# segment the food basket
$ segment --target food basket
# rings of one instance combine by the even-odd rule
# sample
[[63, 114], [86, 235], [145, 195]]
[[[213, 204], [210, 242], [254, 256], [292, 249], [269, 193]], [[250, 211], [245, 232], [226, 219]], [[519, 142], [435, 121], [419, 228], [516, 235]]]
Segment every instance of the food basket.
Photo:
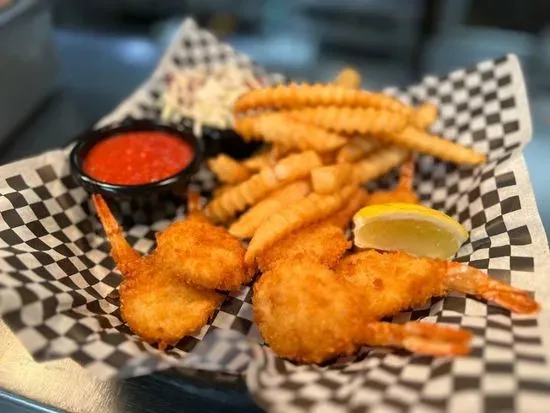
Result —
[[[539, 317], [516, 316], [489, 303], [459, 294], [433, 300], [423, 307], [394, 316], [396, 323], [414, 319], [459, 325], [475, 333], [472, 355], [461, 358], [430, 358], [398, 351], [363, 349], [358, 355], [326, 366], [299, 366], [278, 358], [261, 341], [253, 321], [250, 287], [229, 295], [209, 323], [196, 335], [183, 339], [175, 348], [162, 352], [136, 338], [121, 320], [116, 293], [119, 277], [84, 190], [71, 180], [67, 156], [71, 148], [64, 148], [0, 168], [0, 314], [27, 349], [39, 361], [69, 356], [102, 379], [133, 377], [172, 367], [211, 371], [242, 376], [255, 400], [265, 409], [276, 412], [405, 411], [502, 411], [543, 412], [550, 399], [550, 376], [546, 358], [549, 327], [546, 307]], [[409, 103], [432, 102], [439, 107], [441, 116], [433, 131], [489, 154], [487, 164], [476, 168], [460, 168], [425, 157], [418, 158], [419, 175], [416, 190], [424, 204], [442, 210], [460, 221], [470, 232], [470, 238], [457, 254], [457, 260], [488, 271], [492, 276], [532, 292], [541, 303], [548, 301], [548, 248], [521, 151], [532, 136], [529, 106], [520, 65], [516, 57], [511, 55], [438, 77], [429, 76], [409, 88], [385, 90]], [[223, 64], [229, 62], [254, 65], [247, 59], [187, 19], [151, 78], [97, 125], [103, 125], [123, 119], [159, 116], [155, 104], [167, 74], [182, 66]], [[146, 253], [154, 247], [154, 233], [183, 215], [183, 206], [167, 200], [154, 208], [168, 211], [163, 218], [150, 225], [137, 223], [127, 227], [129, 240], [140, 251]], [[193, 185], [207, 196], [217, 183], [205, 169], [196, 175]], [[270, 82], [281, 81], [281, 76], [269, 75]], [[128, 214], [144, 213], [136, 208]]]

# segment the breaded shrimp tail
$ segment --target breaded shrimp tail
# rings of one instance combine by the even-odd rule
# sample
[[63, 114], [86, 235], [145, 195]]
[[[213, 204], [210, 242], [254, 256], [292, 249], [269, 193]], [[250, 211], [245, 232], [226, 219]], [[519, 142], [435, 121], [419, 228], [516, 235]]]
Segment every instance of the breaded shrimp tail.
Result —
[[128, 275], [133, 263], [141, 258], [140, 254], [131, 247], [124, 237], [122, 229], [112, 214], [102, 196], [98, 194], [92, 195], [92, 200], [107, 237], [111, 245], [113, 257], [117, 266], [124, 275]]

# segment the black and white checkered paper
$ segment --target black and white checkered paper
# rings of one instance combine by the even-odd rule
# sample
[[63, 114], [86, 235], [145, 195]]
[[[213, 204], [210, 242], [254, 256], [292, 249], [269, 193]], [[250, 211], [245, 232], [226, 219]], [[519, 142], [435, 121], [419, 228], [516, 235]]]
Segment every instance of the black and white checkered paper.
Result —
[[[109, 253], [109, 248], [91, 209], [88, 194], [71, 180], [66, 148], [0, 167], [0, 314], [36, 360], [70, 357], [101, 378], [130, 377], [172, 367], [245, 375], [252, 396], [264, 409], [275, 412], [358, 412], [517, 411], [530, 412], [547, 411], [550, 403], [550, 375], [545, 354], [550, 325], [547, 311], [539, 318], [514, 316], [494, 305], [456, 294], [394, 317], [396, 323], [414, 319], [463, 326], [475, 334], [473, 354], [459, 359], [420, 357], [400, 351], [363, 349], [356, 357], [327, 366], [298, 366], [275, 357], [261, 342], [252, 318], [251, 291], [248, 287], [228, 296], [210, 321], [197, 335], [183, 339], [177, 347], [163, 353], [134, 336], [120, 318], [116, 289], [120, 279]], [[387, 89], [409, 103], [436, 102], [442, 115], [432, 131], [490, 154], [488, 164], [473, 169], [457, 167], [426, 157], [418, 157], [417, 191], [423, 203], [453, 215], [470, 230], [471, 238], [460, 250], [456, 259], [487, 271], [494, 277], [531, 291], [542, 303], [550, 298], [548, 275], [550, 264], [547, 242], [537, 210], [521, 150], [531, 137], [531, 121], [522, 73], [516, 57], [509, 56], [441, 77], [426, 77], [421, 83], [404, 90]], [[100, 122], [100, 126], [123, 119], [159, 116], [155, 104], [167, 76], [178, 68], [201, 64], [216, 65], [234, 61], [246, 67], [253, 63], [187, 20], [151, 78], [118, 108]], [[121, 211], [129, 241], [144, 254], [154, 248], [154, 233], [167, 227], [173, 220], [184, 216], [183, 206], [171, 199], [163, 199], [155, 206], [132, 203]], [[203, 170], [193, 183], [207, 195], [215, 181]], [[254, 67], [255, 72], [273, 82], [283, 79]]]

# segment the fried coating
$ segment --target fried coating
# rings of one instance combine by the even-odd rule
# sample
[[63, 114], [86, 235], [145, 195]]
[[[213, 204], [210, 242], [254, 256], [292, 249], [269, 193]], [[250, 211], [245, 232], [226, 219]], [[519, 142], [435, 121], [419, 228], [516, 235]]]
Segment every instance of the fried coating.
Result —
[[253, 299], [254, 319], [261, 335], [275, 353], [282, 357], [305, 363], [320, 363], [344, 355], [352, 355], [361, 345], [402, 347], [419, 353], [431, 355], [460, 355], [468, 353], [471, 336], [469, 332], [441, 326], [419, 323], [394, 324], [379, 322], [370, 318], [368, 314], [358, 310], [364, 306], [365, 297], [362, 291], [327, 267], [307, 261], [304, 265], [299, 261], [285, 262], [266, 272], [255, 285]]
[[332, 271], [322, 265], [307, 261], [304, 265], [297, 261], [283, 263], [265, 274], [254, 284], [253, 304], [254, 320], [258, 326], [261, 336], [280, 357], [287, 358], [304, 363], [318, 363], [340, 355], [349, 355], [357, 350], [361, 331], [366, 322], [365, 317], [355, 309], [361, 305], [359, 295], [354, 294], [352, 289]]
[[370, 314], [373, 319], [380, 319], [384, 317], [393, 315], [408, 308], [425, 304], [429, 298], [444, 295], [446, 291], [439, 275], [444, 273], [443, 261], [435, 261], [424, 258], [414, 259], [409, 259], [409, 255], [402, 253], [382, 254], [373, 250], [368, 250], [347, 256], [339, 262], [335, 269], [336, 272], [365, 293], [366, 299], [361, 305], [361, 310]]
[[216, 157], [208, 160], [207, 164], [209, 168], [216, 176], [220, 182], [232, 185], [237, 184], [246, 180], [251, 176], [251, 172], [237, 161], [229, 156], [224, 154], [221, 154]]
[[408, 116], [412, 113], [413, 109], [389, 95], [359, 90], [353, 90], [330, 84], [325, 85], [319, 84], [314, 85], [306, 84], [297, 85], [292, 83], [291, 85], [279, 85], [250, 91], [240, 96], [234, 105], [234, 114], [240, 114], [252, 109], [269, 108], [284, 109], [299, 108], [311, 106], [340, 106], [374, 108], [404, 114]]
[[133, 274], [123, 279], [119, 288], [122, 317], [133, 332], [149, 343], [158, 343], [161, 349], [169, 345], [175, 345], [181, 338], [196, 333], [206, 324], [213, 313], [223, 300], [221, 295], [212, 290], [206, 290], [193, 287], [182, 280], [162, 271], [162, 263], [158, 262], [156, 258], [144, 257], [139, 266]]
[[360, 89], [362, 79], [360, 73], [356, 70], [350, 67], [346, 67], [339, 72], [335, 78], [332, 83], [338, 86], [349, 89]]
[[158, 258], [158, 262], [162, 263], [165, 271], [170, 273], [189, 284], [197, 287], [230, 291], [235, 291], [240, 289], [242, 285], [250, 281], [251, 277], [244, 264], [245, 249], [239, 240], [232, 236], [225, 228], [215, 226], [209, 222], [195, 219], [187, 219], [183, 221], [175, 222], [164, 231], [157, 235], [157, 248], [155, 254]]
[[287, 112], [290, 117], [300, 122], [327, 130], [333, 132], [349, 134], [390, 134], [402, 131], [408, 123], [408, 116], [404, 114], [383, 110], [371, 108], [325, 106], [327, 107], [319, 107], [305, 108], [292, 110]]
[[429, 128], [436, 120], [438, 116], [438, 108], [434, 105], [430, 103], [423, 103], [420, 107], [416, 109], [411, 117], [411, 123], [417, 128], [421, 130], [425, 130]]
[[458, 164], [471, 165], [477, 165], [485, 162], [486, 156], [472, 149], [438, 136], [428, 134], [411, 126], [407, 126], [402, 132], [381, 137], [389, 142], [426, 154], [431, 155], [442, 160]]
[[311, 189], [310, 184], [306, 181], [297, 181], [279, 189], [274, 192], [265, 199], [252, 207], [235, 222], [229, 227], [229, 233], [234, 236], [241, 239], [251, 238], [256, 230], [267, 217], [281, 209], [287, 205], [295, 202], [307, 196]]
[[285, 114], [279, 113], [272, 113], [259, 116], [255, 119], [256, 124], [254, 127], [258, 137], [268, 142], [282, 145], [287, 148], [302, 150], [314, 150], [317, 152], [330, 152], [344, 145], [347, 141], [345, 137], [339, 135], [314, 126], [304, 124], [293, 119]]
[[316, 153], [310, 151], [297, 154], [293, 154], [281, 160], [273, 168], [265, 168], [247, 180], [231, 188], [212, 200], [205, 209], [205, 215], [215, 222], [226, 222], [239, 212], [263, 199], [272, 191], [294, 181], [299, 180], [305, 177], [309, 174], [310, 170], [321, 165], [321, 161]]
[[365, 184], [382, 176], [405, 161], [409, 155], [408, 150], [395, 146], [388, 147], [384, 147], [372, 153], [365, 158], [353, 164], [353, 172], [354, 180], [362, 184]]
[[419, 204], [419, 200], [413, 188], [414, 174], [414, 159], [411, 155], [408, 160], [400, 167], [399, 177], [399, 181], [394, 189], [389, 191], [383, 190], [372, 193], [367, 201], [369, 205], [377, 204], [394, 203], [392, 202]]
[[312, 193], [306, 197], [288, 206], [277, 213], [270, 216], [264, 221], [256, 231], [249, 244], [245, 257], [245, 261], [249, 267], [254, 267], [256, 258], [261, 252], [270, 247], [276, 242], [292, 232], [322, 219], [335, 212], [345, 204], [355, 192], [357, 188], [353, 185], [349, 185], [336, 193], [328, 195], [321, 195], [316, 193]]
[[197, 331], [206, 324], [210, 316], [221, 302], [222, 298], [218, 293], [193, 287], [166, 270], [164, 262], [155, 254], [143, 257], [134, 250], [124, 238], [123, 232], [100, 195], [94, 195], [92, 199], [112, 249], [111, 253], [122, 276], [120, 288], [121, 315], [132, 331], [149, 343], [158, 343], [160, 348], [174, 344], [182, 338]]
[[338, 191], [347, 184], [348, 184], [351, 179], [353, 171], [352, 165], [348, 163], [344, 163], [316, 168], [311, 171], [311, 179], [313, 190], [319, 194], [329, 194]]
[[362, 311], [377, 319], [395, 314], [400, 311], [423, 304], [432, 297], [446, 295], [450, 290], [474, 295], [481, 298], [494, 301], [503, 307], [520, 314], [532, 314], [538, 312], [540, 307], [527, 293], [491, 278], [481, 271], [465, 264], [415, 256], [402, 252], [392, 252], [382, 253], [372, 250], [368, 250], [343, 258], [335, 268], [337, 274], [365, 293], [365, 298], [360, 307]]
[[326, 267], [331, 268], [335, 266], [352, 244], [346, 237], [342, 229], [334, 225], [327, 221], [322, 222], [305, 227], [289, 234], [278, 241], [274, 245], [260, 253], [257, 258], [258, 267], [262, 272], [266, 272], [279, 264], [292, 261], [310, 262], [320, 263]]
[[357, 136], [348, 140], [346, 144], [339, 149], [335, 161], [338, 163], [352, 163], [358, 161], [367, 155], [382, 147], [383, 143], [373, 138], [366, 136]]

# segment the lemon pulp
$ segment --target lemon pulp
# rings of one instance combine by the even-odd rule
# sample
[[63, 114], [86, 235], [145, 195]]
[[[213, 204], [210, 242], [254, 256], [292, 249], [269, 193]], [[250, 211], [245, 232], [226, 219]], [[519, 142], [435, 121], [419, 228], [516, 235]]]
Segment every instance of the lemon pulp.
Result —
[[423, 206], [411, 204], [392, 203], [369, 206], [362, 209], [354, 216], [354, 239], [355, 245], [361, 248], [372, 248], [382, 250], [398, 250], [421, 256], [447, 259], [453, 257], [462, 244], [468, 237], [468, 233], [462, 225], [443, 213]]

